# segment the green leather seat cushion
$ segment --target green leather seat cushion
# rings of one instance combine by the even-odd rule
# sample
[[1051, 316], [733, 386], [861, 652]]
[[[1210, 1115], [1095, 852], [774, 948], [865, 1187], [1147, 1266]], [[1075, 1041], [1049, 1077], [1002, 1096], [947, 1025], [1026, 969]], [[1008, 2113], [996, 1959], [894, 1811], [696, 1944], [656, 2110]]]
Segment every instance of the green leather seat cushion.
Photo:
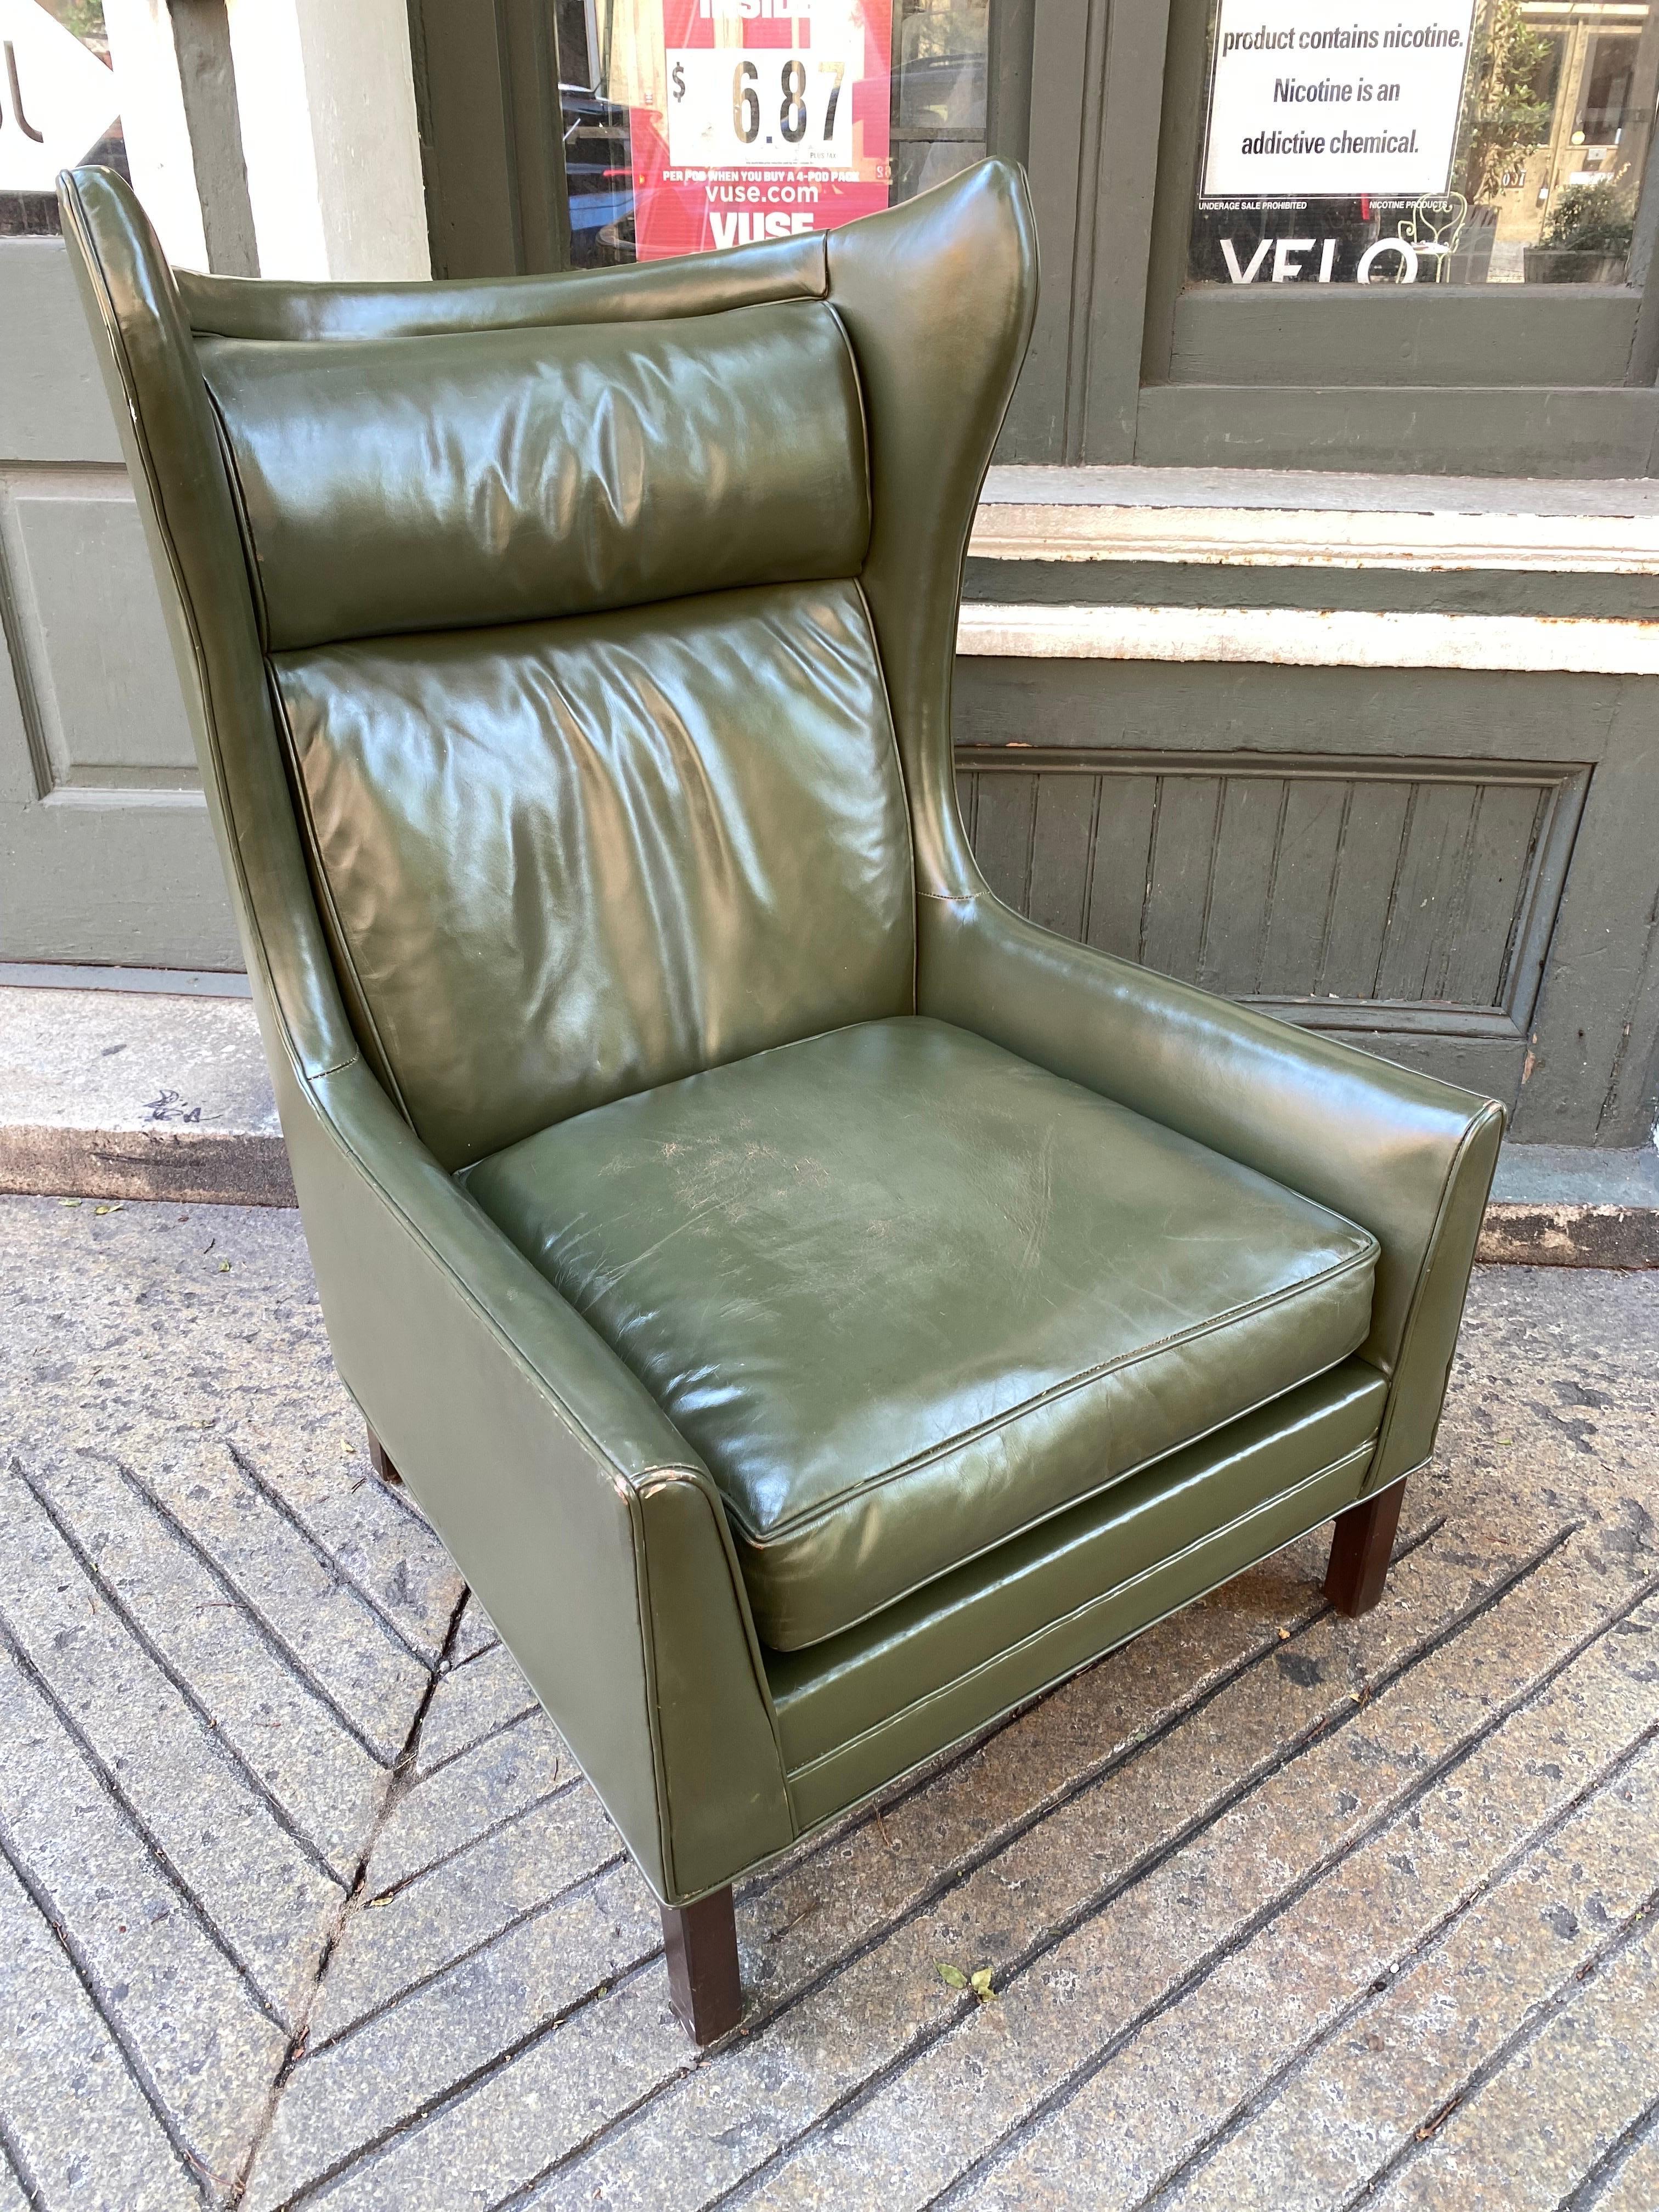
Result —
[[956, 1027], [902, 1016], [862, 1024], [776, 1048], [585, 1112], [479, 1162], [465, 1178], [478, 1203], [633, 1368], [707, 1463], [726, 1501], [760, 1637], [776, 1650], [799, 1649], [835, 1634], [1008, 1537], [1334, 1365], [1367, 1335], [1376, 1245], [1370, 1234], [1261, 1176]]

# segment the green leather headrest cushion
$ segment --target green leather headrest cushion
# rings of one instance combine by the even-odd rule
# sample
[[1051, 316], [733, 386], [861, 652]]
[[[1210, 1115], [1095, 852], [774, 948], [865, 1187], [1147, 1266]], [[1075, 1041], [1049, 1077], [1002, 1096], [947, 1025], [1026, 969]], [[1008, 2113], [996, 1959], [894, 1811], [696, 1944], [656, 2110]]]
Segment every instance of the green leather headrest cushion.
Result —
[[301, 343], [202, 337], [198, 353], [221, 418], [240, 497], [268, 650], [277, 651], [399, 632], [455, 629], [621, 608], [712, 590], [856, 575], [871, 532], [868, 467], [858, 375], [838, 317], [821, 301], [758, 304], [694, 319]]

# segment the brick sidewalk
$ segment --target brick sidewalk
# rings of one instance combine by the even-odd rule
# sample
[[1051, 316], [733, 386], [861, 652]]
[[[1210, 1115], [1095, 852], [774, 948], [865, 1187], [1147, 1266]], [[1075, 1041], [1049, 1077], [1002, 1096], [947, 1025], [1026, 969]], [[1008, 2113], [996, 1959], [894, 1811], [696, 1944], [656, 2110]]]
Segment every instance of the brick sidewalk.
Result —
[[[655, 1907], [581, 1778], [419, 1516], [368, 1475], [360, 1425], [330, 1365], [296, 1216], [276, 1211], [0, 1200], [6, 1341], [0, 1348], [0, 2212], [28, 2204], [139, 2212], [231, 2203], [433, 2212], [504, 2206], [1098, 2208], [1498, 2207], [1651, 2212], [1659, 2201], [1659, 1275], [1489, 1269], [1478, 1275], [1440, 1457], [1412, 1496], [1390, 1595], [1360, 1624], [1322, 1608], [1316, 1539], [1178, 1617], [739, 1893], [746, 2032], [698, 2063], [669, 2016]], [[948, 1986], [939, 1963], [995, 1972], [986, 2004]]]

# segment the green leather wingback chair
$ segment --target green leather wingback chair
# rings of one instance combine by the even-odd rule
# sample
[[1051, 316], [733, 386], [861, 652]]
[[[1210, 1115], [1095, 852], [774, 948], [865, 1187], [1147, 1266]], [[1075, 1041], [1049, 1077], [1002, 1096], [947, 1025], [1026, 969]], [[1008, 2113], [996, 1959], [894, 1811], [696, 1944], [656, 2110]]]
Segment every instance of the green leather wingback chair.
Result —
[[508, 282], [328, 286], [175, 276], [128, 188], [98, 168], [64, 179], [63, 217], [124, 430], [235, 907], [332, 1347], [386, 1471], [401, 1470], [572, 1747], [664, 1906], [672, 1990], [699, 2040], [738, 2018], [732, 1880], [1142, 1628], [1334, 1516], [1333, 1601], [1359, 1611], [1382, 1590], [1404, 1480], [1430, 1455], [1503, 1119], [1499, 1107], [1050, 934], [998, 902], [976, 867], [953, 793], [950, 694], [962, 565], [979, 489], [1031, 327], [1036, 247], [1022, 176], [994, 160], [908, 205], [832, 232], [669, 263]]

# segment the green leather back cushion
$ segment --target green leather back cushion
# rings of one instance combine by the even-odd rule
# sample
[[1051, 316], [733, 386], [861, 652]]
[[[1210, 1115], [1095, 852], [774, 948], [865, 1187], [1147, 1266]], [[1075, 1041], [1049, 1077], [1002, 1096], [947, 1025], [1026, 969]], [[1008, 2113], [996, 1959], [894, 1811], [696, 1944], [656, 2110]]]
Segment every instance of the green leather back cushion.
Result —
[[278, 651], [379, 635], [478, 626], [601, 611], [717, 589], [857, 574], [871, 534], [868, 466], [858, 378], [839, 319], [820, 301], [784, 301], [678, 321], [501, 330], [389, 339], [273, 343], [204, 337], [198, 356], [221, 417], [243, 514], [268, 650]]
[[908, 813], [882, 673], [862, 595], [854, 581], [830, 581], [729, 592], [573, 619], [360, 642], [272, 656], [325, 920], [359, 1032], [431, 1150], [456, 1169], [584, 1109], [842, 1024], [912, 1010], [915, 902]]

